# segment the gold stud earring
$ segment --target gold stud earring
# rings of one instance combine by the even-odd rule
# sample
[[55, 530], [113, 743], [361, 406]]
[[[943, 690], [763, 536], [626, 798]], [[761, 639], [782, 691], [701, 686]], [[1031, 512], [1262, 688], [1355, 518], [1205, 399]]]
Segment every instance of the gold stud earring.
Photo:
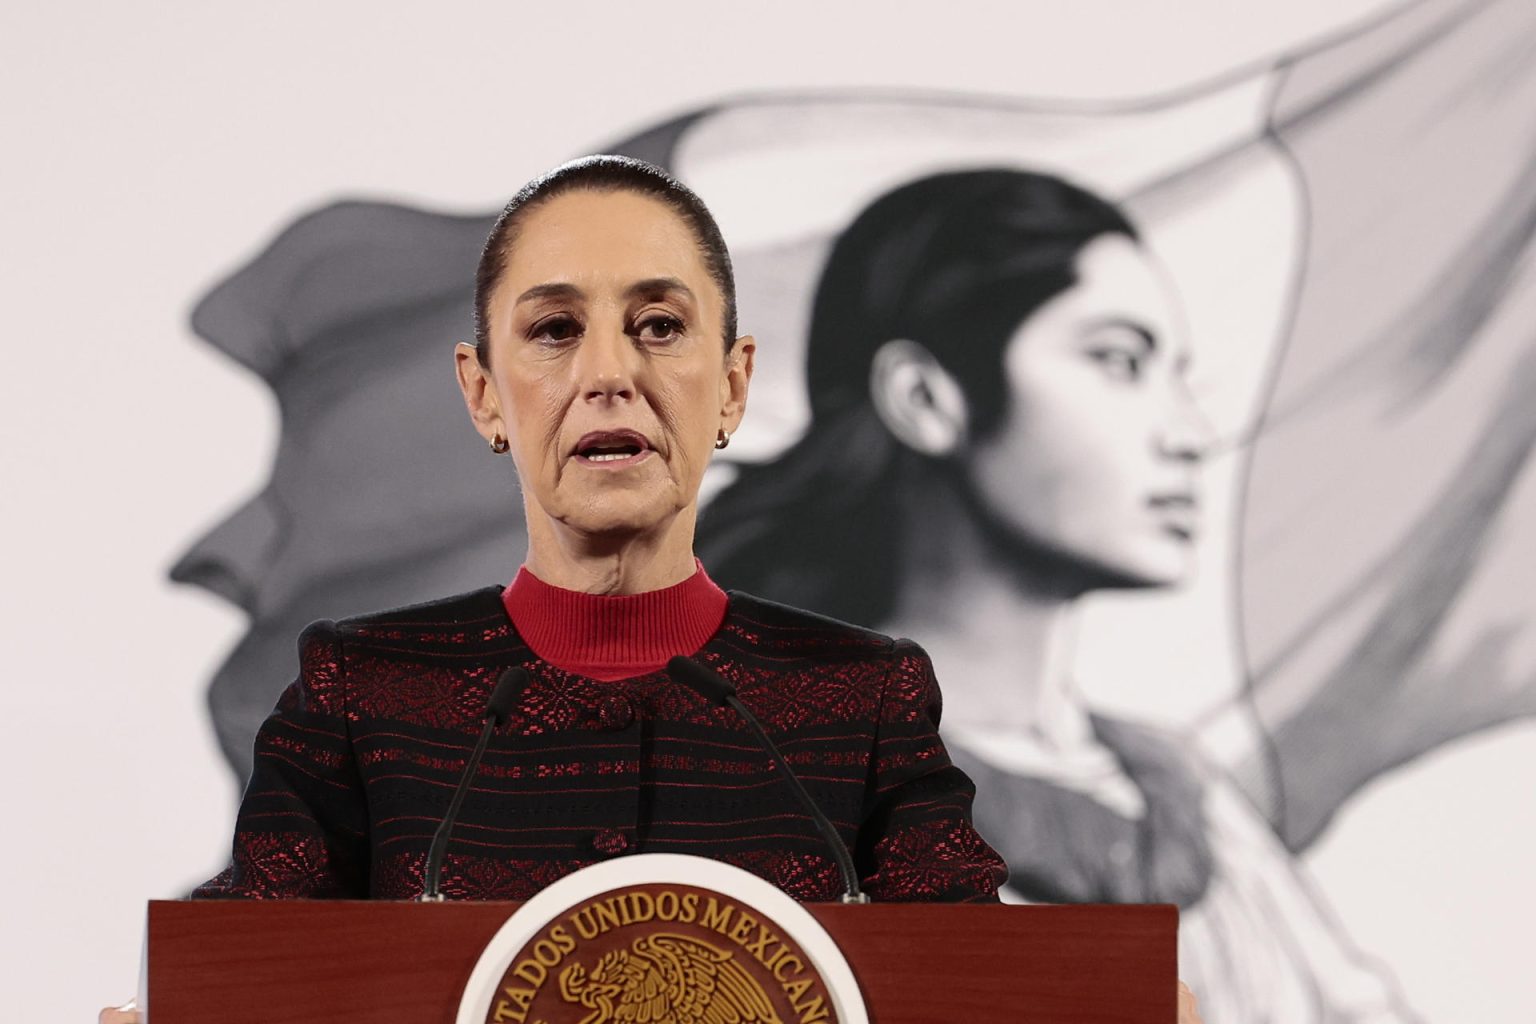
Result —
[[730, 434], [722, 426], [718, 431], [714, 447], [717, 450], [725, 449], [728, 445], [730, 441]]
[[489, 443], [492, 452], [498, 455], [506, 454], [510, 449], [509, 441], [499, 433], [495, 433]]

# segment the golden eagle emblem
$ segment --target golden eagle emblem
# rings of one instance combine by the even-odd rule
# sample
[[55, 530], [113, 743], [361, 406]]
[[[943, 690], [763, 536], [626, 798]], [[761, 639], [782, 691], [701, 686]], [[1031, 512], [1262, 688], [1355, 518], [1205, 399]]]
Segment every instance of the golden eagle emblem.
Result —
[[636, 939], [628, 950], [620, 948], [603, 954], [589, 972], [578, 963], [567, 967], [558, 975], [561, 994], [567, 1002], [579, 1004], [593, 1011], [580, 1024], [782, 1024], [762, 986], [728, 952], [703, 941], [672, 933], [655, 933]]

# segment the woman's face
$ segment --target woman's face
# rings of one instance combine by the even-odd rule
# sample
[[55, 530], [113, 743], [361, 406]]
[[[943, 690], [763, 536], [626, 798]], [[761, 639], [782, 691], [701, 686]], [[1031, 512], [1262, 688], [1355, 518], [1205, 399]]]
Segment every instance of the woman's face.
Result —
[[743, 411], [753, 355], [751, 339], [738, 340], [727, 357], [721, 336], [723, 298], [705, 265], [690, 226], [663, 203], [635, 193], [574, 191], [542, 203], [525, 214], [511, 245], [511, 256], [489, 303], [490, 389], [519, 474], [532, 530], [537, 513], [587, 536], [629, 535], [666, 526], [682, 513], [693, 517], [700, 483], [720, 429], [735, 431]]
[[1207, 427], [1192, 404], [1186, 385], [1187, 343], [1174, 292], [1160, 271], [1135, 242], [1119, 234], [1094, 239], [1078, 254], [1078, 284], [1043, 305], [1017, 329], [1006, 350], [1004, 364], [1012, 398], [998, 431], [972, 448], [968, 463], [973, 483], [993, 518], [1028, 542], [1068, 559], [1113, 585], [1150, 586], [1176, 583], [1190, 572], [1193, 542], [1199, 523], [1198, 462], [1208, 442]]

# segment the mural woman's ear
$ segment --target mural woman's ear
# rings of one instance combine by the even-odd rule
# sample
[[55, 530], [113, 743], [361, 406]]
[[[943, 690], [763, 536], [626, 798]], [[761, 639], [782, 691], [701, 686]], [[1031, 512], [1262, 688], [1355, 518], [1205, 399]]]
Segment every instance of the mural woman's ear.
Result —
[[894, 437], [914, 451], [934, 457], [947, 457], [963, 447], [968, 435], [968, 409], [964, 393], [957, 381], [922, 344], [898, 338], [884, 343], [876, 353], [871, 365], [869, 386], [873, 405], [882, 422]]

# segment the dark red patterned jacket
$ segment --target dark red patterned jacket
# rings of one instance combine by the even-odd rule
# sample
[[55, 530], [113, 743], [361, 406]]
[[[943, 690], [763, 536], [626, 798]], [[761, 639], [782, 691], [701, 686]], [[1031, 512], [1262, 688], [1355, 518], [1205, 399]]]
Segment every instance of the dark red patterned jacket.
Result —
[[[495, 587], [431, 603], [307, 628], [300, 639], [301, 672], [257, 735], [254, 772], [239, 813], [231, 867], [195, 891], [198, 897], [321, 897], [407, 899], [419, 895], [428, 847], [476, 738], [489, 692], [502, 671], [520, 664], [533, 680], [507, 722], [498, 728], [465, 802], [446, 859], [441, 889], [451, 899], [526, 899], [551, 882], [596, 861], [632, 852], [681, 852], [722, 860], [761, 876], [802, 901], [832, 900], [842, 892], [834, 862], [761, 749], [732, 711], [713, 707], [660, 672], [604, 683], [559, 670], [535, 656], [515, 632]], [[1007, 869], [969, 823], [973, 785], [950, 761], [936, 733], [940, 699], [928, 657], [916, 645], [733, 592], [724, 623], [696, 656], [733, 681], [851, 848], [872, 900], [994, 900]]]

